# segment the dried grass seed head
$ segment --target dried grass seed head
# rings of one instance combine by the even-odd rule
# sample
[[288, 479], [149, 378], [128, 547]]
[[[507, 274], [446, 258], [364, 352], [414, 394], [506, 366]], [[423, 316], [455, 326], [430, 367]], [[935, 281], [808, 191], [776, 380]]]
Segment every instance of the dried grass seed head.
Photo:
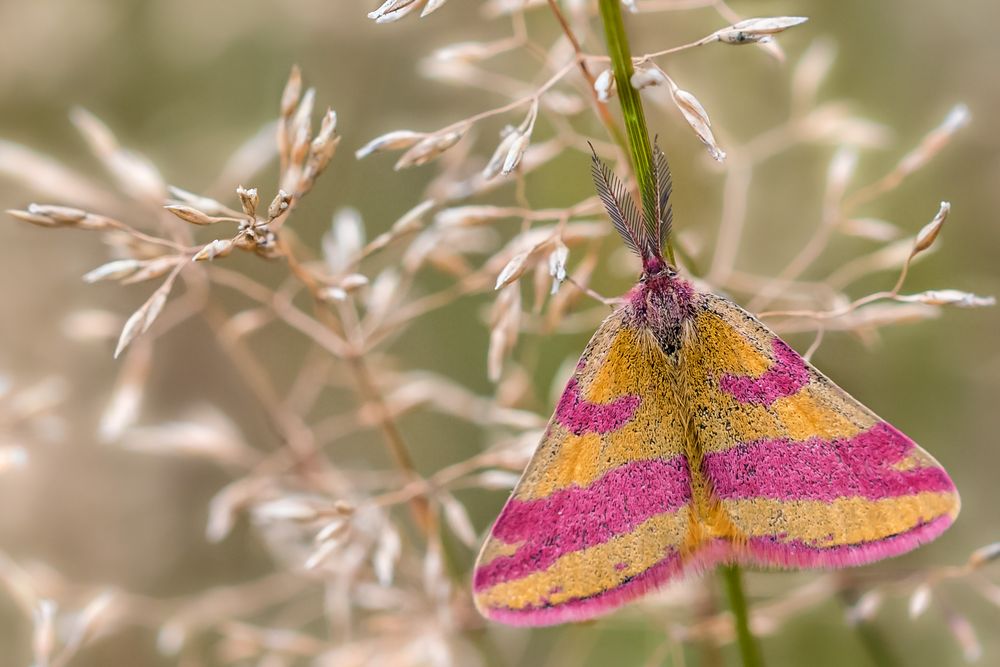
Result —
[[455, 129], [432, 134], [419, 141], [403, 154], [396, 163], [394, 169], [399, 170], [422, 165], [436, 158], [459, 142], [467, 131], [469, 126], [463, 126]]
[[774, 35], [795, 26], [800, 25], [808, 21], [808, 17], [768, 17], [747, 19], [717, 31], [703, 41], [718, 41], [728, 44], [738, 45], [742, 44], [755, 43], [770, 39]]

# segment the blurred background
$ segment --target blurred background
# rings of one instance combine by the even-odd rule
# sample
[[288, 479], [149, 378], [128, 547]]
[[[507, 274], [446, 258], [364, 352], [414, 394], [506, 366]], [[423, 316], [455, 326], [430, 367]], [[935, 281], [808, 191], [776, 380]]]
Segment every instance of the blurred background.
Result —
[[[417, 63], [446, 44], [506, 37], [510, 23], [483, 17], [479, 3], [453, 1], [425, 19], [378, 25], [365, 17], [372, 4], [350, 1], [40, 0], [0, 4], [0, 138], [27, 146], [107, 183], [67, 116], [78, 105], [103, 119], [124, 144], [148, 156], [173, 185], [227, 199], [237, 183], [215, 183], [231, 152], [273, 118], [290, 66], [299, 64], [320, 105], [336, 109], [343, 141], [330, 170], [295, 215], [295, 231], [304, 244], [317, 249], [335, 210], [348, 205], [359, 210], [371, 239], [421, 200], [436, 167], [393, 172], [391, 155], [356, 161], [353, 152], [374, 136], [396, 129], [432, 130], [504, 102], [500, 96], [421, 77]], [[282, 567], [244, 521], [219, 545], [205, 540], [208, 503], [232, 478], [224, 467], [188, 457], [156, 456], [100, 441], [97, 432], [122, 362], [112, 360], [114, 336], [89, 339], [74, 328], [104, 326], [101, 312], [126, 316], [148, 297], [150, 286], [85, 285], [79, 277], [109, 259], [96, 234], [39, 228], [5, 219], [0, 254], [0, 379], [7, 410], [37, 410], [38, 416], [8, 429], [0, 416], [0, 437], [27, 450], [27, 464], [0, 470], [0, 551], [37, 579], [79, 594], [108, 587], [151, 600], [178, 600], [217, 587], [252, 580]], [[744, 16], [807, 15], [811, 21], [779, 38], [789, 58], [784, 66], [756, 49], [706, 47], [663, 61], [670, 74], [709, 110], [721, 145], [736, 145], [785, 120], [791, 68], [815, 40], [829, 40], [837, 55], [819, 97], [849, 102], [852, 113], [888, 128], [884, 148], [863, 151], [854, 183], [867, 183], [888, 170], [960, 101], [968, 105], [972, 120], [933, 161], [863, 212], [914, 234], [947, 199], [954, 207], [936, 253], [913, 268], [906, 292], [948, 287], [983, 294], [999, 294], [1000, 194], [1000, 45], [995, 37], [1000, 8], [995, 2], [735, 2], [731, 6]], [[931, 451], [950, 472], [964, 497], [960, 520], [940, 540], [910, 555], [871, 569], [901, 576], [918, 568], [963, 563], [973, 549], [1000, 539], [997, 487], [1000, 380], [1000, 314], [994, 309], [945, 310], [935, 319], [886, 328], [875, 341], [829, 332], [813, 362], [834, 380]], [[273, 450], [273, 438], [206, 327], [192, 320], [157, 340], [139, 422], [146, 425], [190, 418], [223, 420], [244, 447]], [[814, 231], [832, 146], [808, 143], [755, 168], [738, 268], [774, 276]], [[911, 621], [905, 596], [889, 597], [874, 620], [906, 665], [963, 665], [962, 633], [973, 627], [982, 646], [982, 664], [1000, 664], [1000, 608], [959, 582], [935, 596], [928, 612]], [[669, 623], [662, 618], [633, 614], [619, 620], [539, 631], [490, 629], [510, 647], [505, 664], [646, 664], [659, 645]], [[487, 308], [493, 297], [486, 294], [460, 300], [424, 319], [391, 345], [402, 369], [428, 369], [486, 396]], [[723, 176], [675, 113], [656, 108], [649, 119], [674, 167], [676, 225], [700, 249], [713, 247], [720, 214]], [[771, 665], [864, 665], [864, 646], [844, 621], [845, 607], [833, 597], [802, 612], [763, 642]], [[157, 629], [139, 623], [85, 646], [72, 665], [265, 664], [219, 657], [210, 634], [179, 656], [157, 648]], [[483, 429], [459, 420], [416, 412], [401, 421], [420, 471], [429, 472], [478, 452], [489, 443]], [[636, 54], [691, 41], [726, 24], [708, 8], [662, 13], [629, 23]], [[533, 207], [564, 206], [586, 197], [592, 188], [584, 154], [568, 152], [527, 179]], [[560, 366], [580, 353], [590, 332], [528, 337], [521, 344], [535, 358], [531, 409], [546, 414]], [[26, 665], [32, 660], [32, 622], [0, 588], [0, 665]], [[261, 339], [259, 357], [279, 388], [288, 388], [303, 354], [297, 336], [276, 326]], [[377, 434], [361, 431], [335, 443], [330, 459], [349, 469], [387, 467]], [[628, 290], [635, 268], [610, 251], [595, 271], [594, 288], [611, 295]], [[31, 201], [61, 202], [53, 193], [36, 193], [11, 173], [0, 173], [0, 209], [23, 208]], [[477, 490], [460, 496], [480, 534], [499, 511], [506, 492]], [[878, 246], [867, 240], [836, 241], [808, 273], [819, 276]], [[751, 595], [802, 585], [814, 574], [751, 575]], [[559, 32], [545, 8], [527, 13], [530, 33], [544, 43]], [[892, 285], [895, 272], [870, 275], [849, 289], [854, 298]], [[343, 412], [351, 404], [341, 391], [325, 392], [312, 414]], [[497, 60], [495, 70], [531, 79], [530, 59]], [[279, 269], [238, 258], [237, 270], [266, 275]], [[489, 156], [499, 124], [483, 133], [474, 151]], [[253, 179], [267, 199], [276, 169], [270, 167]], [[513, 196], [503, 189], [487, 200], [505, 206]], [[813, 340], [806, 334], [789, 339], [801, 351]], [[475, 554], [460, 546], [466, 566]]]

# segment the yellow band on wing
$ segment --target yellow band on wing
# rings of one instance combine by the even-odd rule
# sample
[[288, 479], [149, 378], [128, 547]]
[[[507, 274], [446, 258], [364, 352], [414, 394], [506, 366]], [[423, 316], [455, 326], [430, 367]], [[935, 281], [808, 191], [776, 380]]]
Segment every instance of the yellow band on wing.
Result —
[[777, 398], [769, 405], [739, 402], [731, 395], [720, 389], [719, 380], [724, 375], [754, 376], [764, 373], [772, 363], [771, 358], [742, 336], [736, 328], [716, 314], [707, 312], [699, 315], [697, 320], [698, 344], [690, 347], [690, 365], [696, 377], [690, 388], [692, 395], [692, 403], [710, 411], [701, 421], [703, 429], [699, 434], [699, 443], [705, 452], [723, 451], [741, 443], [780, 438], [803, 440], [813, 437], [828, 439], [852, 437], [876, 423], [874, 417], [843, 400], [833, 389], [811, 381], [797, 393]]
[[663, 545], [680, 544], [688, 524], [687, 508], [683, 507], [676, 512], [652, 517], [627, 534], [621, 535], [599, 545], [564, 555], [544, 571], [533, 573], [520, 579], [500, 583], [477, 594], [477, 602], [482, 607], [501, 607], [515, 610], [557, 604], [606, 592], [655, 565], [669, 555]]
[[830, 547], [859, 544], [879, 540], [906, 532], [943, 515], [958, 513], [957, 496], [953, 493], [924, 492], [918, 494], [874, 500], [859, 497], [841, 498], [830, 502], [814, 500], [785, 501], [763, 498], [728, 500], [721, 501], [723, 509], [731, 516], [735, 524], [750, 537], [780, 536], [780, 542], [801, 542], [820, 547]]
[[[585, 432], [577, 435], [556, 421], [551, 424], [549, 437], [546, 443], [552, 453], [544, 468], [531, 472], [531, 483], [520, 485], [517, 498], [524, 500], [541, 498], [568, 486], [587, 487], [612, 470], [633, 461], [669, 459], [683, 452], [684, 431], [680, 418], [675, 391], [661, 353], [650, 349], [635, 330], [624, 328], [616, 333], [603, 358], [591, 360], [597, 370], [592, 375], [585, 373], [580, 376], [581, 398], [595, 404], [608, 404], [627, 396], [638, 396], [639, 402], [632, 418], [619, 428], [605, 433]], [[647, 358], [653, 354], [661, 356], [659, 360]]]

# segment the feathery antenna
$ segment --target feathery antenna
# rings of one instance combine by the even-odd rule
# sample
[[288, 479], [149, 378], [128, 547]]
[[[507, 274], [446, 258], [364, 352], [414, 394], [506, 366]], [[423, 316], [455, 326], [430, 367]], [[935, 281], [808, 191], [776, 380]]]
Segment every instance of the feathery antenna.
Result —
[[672, 228], [672, 209], [670, 198], [672, 191], [672, 179], [670, 170], [665, 156], [654, 137], [653, 153], [654, 175], [657, 196], [656, 207], [656, 232], [655, 237], [658, 243], [658, 248], [662, 249], [666, 244]]
[[592, 173], [597, 191], [616, 229], [627, 245], [631, 249], [645, 261], [653, 250], [648, 233], [641, 215], [623, 183], [614, 173], [597, 155], [592, 145]]
[[645, 220], [624, 184], [598, 156], [592, 145], [592, 172], [597, 191], [616, 229], [627, 245], [642, 259], [644, 268], [662, 266], [663, 258], [662, 251], [672, 227], [672, 208], [670, 202], [672, 180], [666, 157], [654, 142], [653, 153], [655, 190], [656, 190], [655, 220]]

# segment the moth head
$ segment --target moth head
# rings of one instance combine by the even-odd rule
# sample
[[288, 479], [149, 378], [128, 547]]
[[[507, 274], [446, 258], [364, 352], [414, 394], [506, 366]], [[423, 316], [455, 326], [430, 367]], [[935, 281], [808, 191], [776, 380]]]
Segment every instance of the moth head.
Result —
[[648, 260], [644, 260], [643, 267], [643, 272], [640, 281], [645, 283], [658, 280], [675, 278], [678, 274], [677, 269], [663, 258], [659, 257], [655, 257]]

